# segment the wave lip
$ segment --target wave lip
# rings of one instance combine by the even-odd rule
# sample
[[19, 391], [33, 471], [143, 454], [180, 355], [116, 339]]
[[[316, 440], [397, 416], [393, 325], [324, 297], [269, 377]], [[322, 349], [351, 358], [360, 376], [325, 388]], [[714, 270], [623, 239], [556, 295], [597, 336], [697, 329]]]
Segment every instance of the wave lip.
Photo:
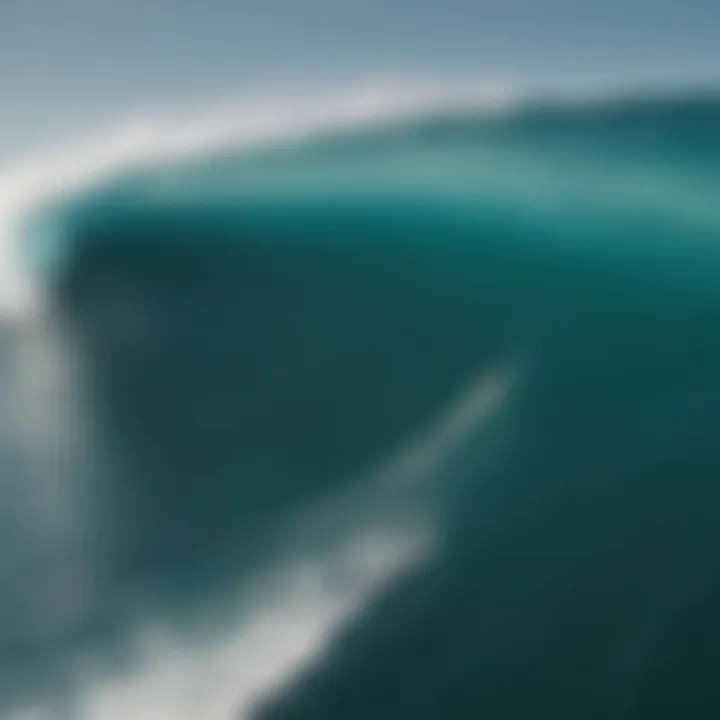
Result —
[[24, 266], [22, 245], [24, 222], [47, 206], [105, 183], [121, 174], [144, 166], [189, 160], [226, 149], [250, 147], [257, 143], [290, 139], [347, 128], [397, 121], [427, 114], [468, 110], [503, 111], [515, 106], [518, 95], [512, 87], [499, 83], [442, 83], [384, 81], [364, 84], [341, 92], [312, 93], [307, 96], [270, 97], [223, 104], [199, 114], [178, 118], [176, 114], [148, 113], [131, 117], [105, 132], [28, 156], [0, 170], [0, 316], [24, 314], [38, 305], [38, 290]]
[[[675, 128], [655, 125], [657, 117], [661, 125], [674, 116], [690, 115], [707, 105], [718, 106], [716, 95], [637, 95], [583, 92], [557, 97], [535, 97], [511, 83], [479, 81], [454, 82], [428, 82], [392, 79], [359, 84], [341, 91], [290, 93], [219, 104], [203, 112], [184, 116], [168, 112], [135, 113], [107, 130], [81, 140], [57, 145], [0, 168], [0, 317], [23, 315], [41, 305], [42, 284], [29, 269], [25, 249], [27, 220], [72, 197], [79, 198], [132, 171], [216, 157], [222, 151], [240, 151], [263, 145], [374, 127], [382, 129], [392, 124], [479, 114], [519, 117], [519, 122], [506, 124], [522, 140], [547, 125], [548, 118], [562, 118], [555, 128], [566, 138], [567, 147], [550, 158], [558, 178], [573, 170], [573, 143], [584, 152], [609, 132], [621, 140], [627, 133], [622, 121], [634, 116], [650, 137], [666, 134], [668, 140], [687, 144], [695, 133], [690, 126], [675, 138]], [[653, 177], [630, 177], [618, 187], [631, 203], [638, 192], [654, 196]], [[531, 200], [535, 188], [542, 194], [534, 168], [536, 159], [547, 165], [546, 158], [533, 158], [539, 147], [533, 147], [520, 169]], [[637, 139], [637, 127], [627, 137]], [[494, 193], [503, 192], [501, 180], [498, 187]], [[705, 130], [699, 142], [707, 142]], [[590, 165], [599, 158], [587, 157]], [[602, 158], [602, 145], [595, 147]]]

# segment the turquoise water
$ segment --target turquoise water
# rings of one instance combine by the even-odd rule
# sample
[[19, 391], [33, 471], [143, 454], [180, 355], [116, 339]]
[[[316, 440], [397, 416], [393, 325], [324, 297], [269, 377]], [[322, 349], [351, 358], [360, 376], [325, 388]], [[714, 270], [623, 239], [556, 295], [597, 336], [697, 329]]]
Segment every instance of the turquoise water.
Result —
[[[705, 98], [573, 106], [531, 105], [508, 115], [440, 115], [201, 158], [197, 162], [146, 167], [38, 214], [28, 233], [28, 258], [48, 290], [53, 343], [72, 348], [73, 381], [66, 381], [83, 442], [66, 450], [56, 493], [81, 497], [83, 535], [70, 543], [59, 583], [45, 590], [46, 603], [87, 575], [83, 600], [51, 630], [41, 630], [44, 607], [3, 600], [21, 619], [13, 640], [0, 646], [10, 676], [63, 717], [101, 717], [85, 699], [109, 678], [129, 676], [141, 688], [145, 670], [127, 636], [159, 617], [180, 636], [192, 683], [211, 688], [219, 671], [213, 662], [192, 661], [233, 633], [243, 635], [269, 596], [242, 606], [236, 595], [271, 568], [292, 564], [287, 546], [304, 547], [320, 564], [359, 527], [398, 532], [419, 525], [432, 540], [420, 560], [389, 571], [370, 591], [354, 587], [350, 564], [332, 581], [358, 597], [357, 611], [322, 634], [325, 644], [289, 671], [241, 695], [247, 667], [238, 665], [238, 697], [216, 716], [202, 703], [161, 717], [364, 718], [368, 717], [607, 718], [715, 717], [720, 709], [713, 674], [718, 659], [720, 416], [720, 103]], [[75, 658], [104, 657], [91, 683], [79, 683]], [[394, 545], [385, 539], [374, 554], [391, 556]], [[114, 684], [118, 712], [132, 712]], [[57, 427], [65, 427], [68, 407], [62, 399]], [[243, 620], [230, 620], [238, 602]]]

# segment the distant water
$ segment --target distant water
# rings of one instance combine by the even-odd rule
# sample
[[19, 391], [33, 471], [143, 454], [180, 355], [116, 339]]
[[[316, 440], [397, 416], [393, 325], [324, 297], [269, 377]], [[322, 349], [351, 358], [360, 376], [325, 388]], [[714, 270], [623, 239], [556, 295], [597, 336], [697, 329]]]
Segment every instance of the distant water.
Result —
[[0, 715], [15, 720], [290, 718], [716, 718], [720, 710], [720, 341], [720, 101], [701, 99], [528, 106], [508, 114], [440, 113], [216, 154], [129, 171], [37, 212], [26, 230], [26, 258], [46, 294], [42, 310], [3, 326], [0, 358]]

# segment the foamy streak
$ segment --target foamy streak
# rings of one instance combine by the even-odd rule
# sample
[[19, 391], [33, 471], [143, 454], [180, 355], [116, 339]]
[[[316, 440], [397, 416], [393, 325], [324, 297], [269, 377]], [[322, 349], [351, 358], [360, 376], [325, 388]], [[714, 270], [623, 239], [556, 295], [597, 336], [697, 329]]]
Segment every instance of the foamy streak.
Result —
[[[222, 641], [210, 642], [205, 646], [185, 640], [170, 623], [148, 621], [136, 629], [130, 642], [132, 663], [125, 674], [103, 677], [101, 658], [86, 658], [87, 669], [72, 714], [79, 720], [197, 720], [224, 720], [247, 717], [253, 701], [318, 652], [334, 629], [360, 608], [372, 590], [425, 557], [431, 539], [422, 528], [405, 528], [380, 532], [370, 531], [348, 538], [334, 549], [329, 557], [301, 559], [264, 579], [271, 591], [258, 593], [258, 606], [249, 610], [250, 618], [224, 628]], [[11, 711], [9, 720], [53, 720], [58, 716], [55, 702], [41, 702]], [[334, 586], [326, 580], [336, 571], [353, 580], [350, 584]]]
[[[228, 629], [225, 640], [206, 648], [186, 645], [170, 632], [163, 634], [161, 626], [138, 631], [136, 648], [140, 656], [128, 676], [91, 683], [78, 709], [78, 718], [82, 720], [136, 718], [140, 720], [222, 720], [247, 717], [254, 700], [318, 653], [340, 624], [359, 610], [370, 594], [390, 578], [420, 562], [427, 554], [432, 539], [423, 527], [366, 532], [347, 539], [334, 550], [329, 558], [300, 560], [270, 579], [272, 591], [262, 598], [247, 622]], [[334, 585], [328, 579], [336, 571], [353, 582]]]
[[[438, 465], [502, 408], [512, 387], [516, 368], [507, 366], [480, 376], [417, 441], [379, 467], [370, 485], [343, 494], [323, 506], [320, 513], [310, 513], [291, 538], [289, 553], [243, 588], [236, 605], [239, 613], [218, 630], [222, 637], [189, 640], [168, 622], [148, 620], [138, 624], [129, 642], [131, 663], [125, 674], [104, 674], [99, 659], [90, 656], [73, 715], [80, 720], [124, 720], [130, 717], [139, 720], [242, 720], [251, 716], [253, 702], [284, 683], [321, 656], [337, 630], [360, 612], [386, 584], [430, 559], [437, 546], [440, 529], [432, 502], [410, 502], [427, 487], [427, 479], [448, 480]], [[54, 720], [56, 707], [48, 701], [14, 711], [8, 720]], [[210, 612], [194, 621], [198, 626], [220, 626], [218, 619]], [[309, 523], [316, 541], [307, 544], [304, 531]], [[397, 494], [397, 479], [406, 492]]]
[[117, 174], [145, 164], [178, 161], [209, 152], [265, 140], [300, 137], [336, 127], [393, 120], [433, 111], [485, 108], [489, 110], [506, 109], [514, 104], [516, 93], [505, 85], [482, 83], [441, 84], [391, 81], [365, 84], [341, 93], [310, 94], [302, 98], [251, 100], [220, 106], [194, 117], [169, 119], [151, 113], [119, 123], [114, 129], [78, 143], [40, 153], [0, 170], [0, 316], [22, 315], [35, 308], [40, 299], [23, 267], [20, 231], [26, 217], [49, 202], [84, 190]]

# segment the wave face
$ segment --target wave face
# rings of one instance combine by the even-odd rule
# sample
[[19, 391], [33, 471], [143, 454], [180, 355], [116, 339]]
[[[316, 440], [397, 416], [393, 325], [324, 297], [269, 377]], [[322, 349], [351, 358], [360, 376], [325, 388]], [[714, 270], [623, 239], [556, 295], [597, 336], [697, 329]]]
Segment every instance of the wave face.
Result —
[[[509, 114], [443, 113], [145, 167], [102, 183], [37, 213], [26, 231], [27, 260], [43, 281], [48, 302], [42, 318], [7, 327], [5, 394], [27, 414], [7, 421], [6, 548], [2, 552], [0, 691], [8, 717], [177, 718], [555, 717], [644, 718], [717, 716], [720, 704], [712, 673], [720, 643], [719, 603], [720, 411], [720, 103], [705, 99], [530, 107]], [[36, 397], [46, 380], [63, 390]]]

